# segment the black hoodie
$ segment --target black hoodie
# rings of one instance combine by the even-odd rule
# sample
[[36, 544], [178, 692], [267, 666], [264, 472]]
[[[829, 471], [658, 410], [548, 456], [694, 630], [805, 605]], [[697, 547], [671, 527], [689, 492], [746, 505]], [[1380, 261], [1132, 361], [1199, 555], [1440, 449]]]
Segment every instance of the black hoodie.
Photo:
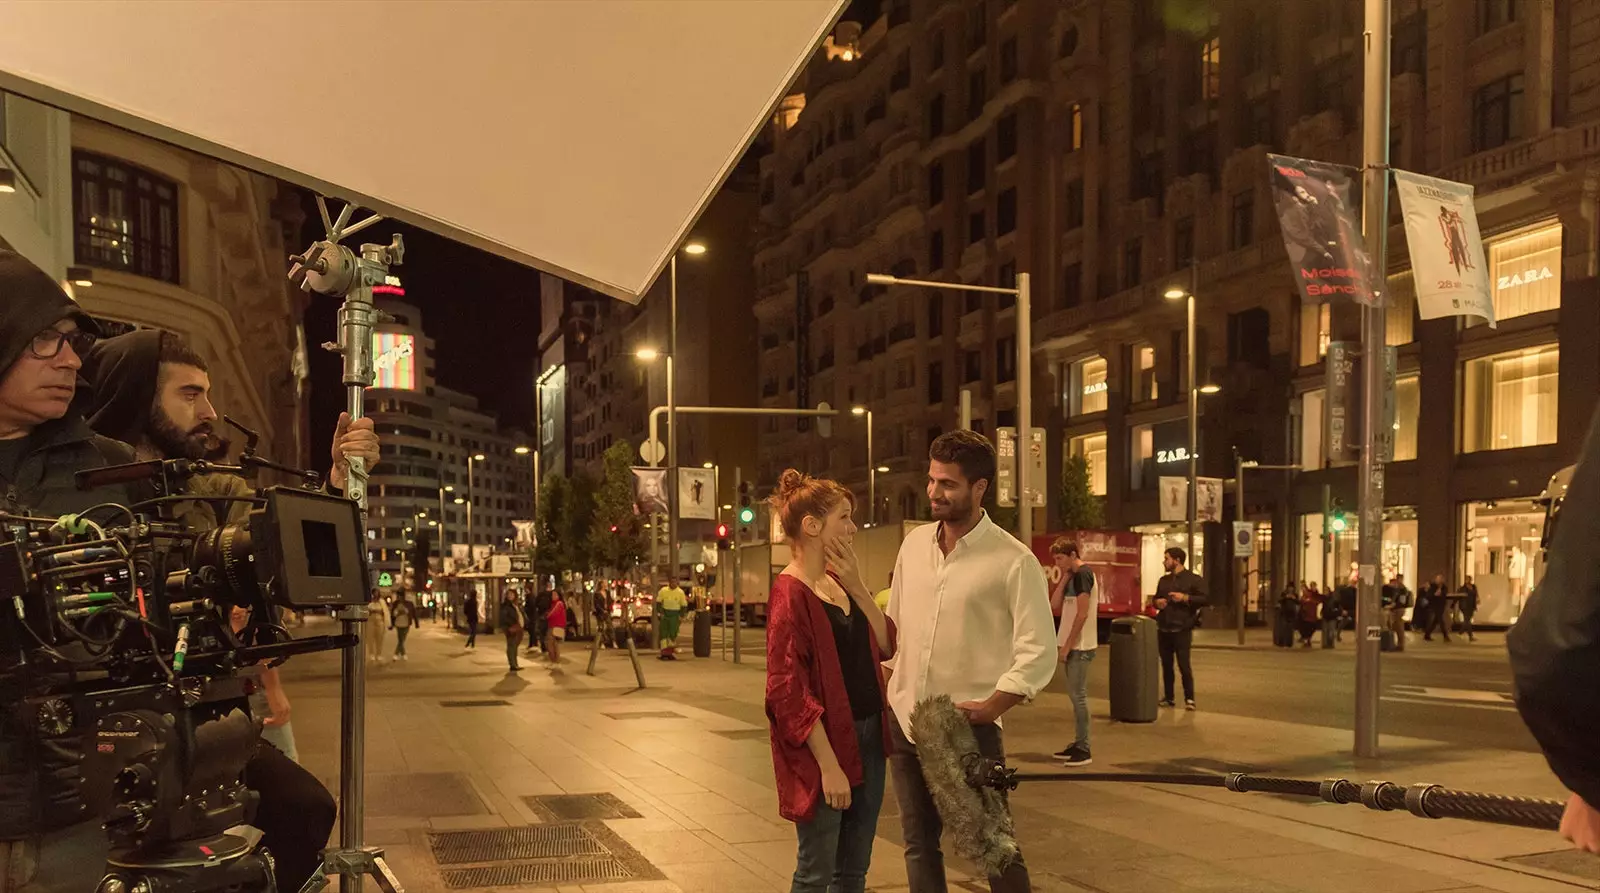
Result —
[[[103, 502], [127, 503], [130, 492], [119, 485], [79, 491], [73, 476], [78, 471], [134, 460], [133, 450], [125, 444], [96, 434], [77, 411], [69, 410], [64, 417], [38, 425], [27, 437], [29, 442], [11, 480], [0, 474], [0, 511], [26, 511], [46, 516], [75, 512]], [[73, 318], [83, 330], [99, 334], [97, 323], [46, 273], [13, 251], [0, 250], [0, 376], [6, 373], [25, 354], [34, 336], [64, 319]]]
[[86, 352], [80, 374], [82, 386], [75, 404], [96, 433], [130, 444], [136, 444], [147, 429], [150, 409], [156, 397], [160, 367], [160, 350], [163, 331], [158, 329], [141, 329], [98, 342]]

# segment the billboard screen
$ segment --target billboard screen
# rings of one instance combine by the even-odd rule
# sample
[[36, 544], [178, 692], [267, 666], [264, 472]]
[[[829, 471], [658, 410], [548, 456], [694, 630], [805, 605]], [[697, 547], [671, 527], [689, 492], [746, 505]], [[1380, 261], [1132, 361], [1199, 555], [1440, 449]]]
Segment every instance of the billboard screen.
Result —
[[417, 389], [416, 363], [414, 337], [410, 334], [377, 332], [373, 334], [373, 363], [375, 375], [373, 387], [390, 389], [413, 390]]

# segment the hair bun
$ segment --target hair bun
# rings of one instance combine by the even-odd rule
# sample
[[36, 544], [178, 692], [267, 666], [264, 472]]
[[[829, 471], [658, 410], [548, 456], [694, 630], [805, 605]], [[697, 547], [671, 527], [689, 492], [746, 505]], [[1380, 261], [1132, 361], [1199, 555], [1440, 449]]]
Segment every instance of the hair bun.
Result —
[[793, 468], [788, 468], [780, 476], [778, 482], [778, 493], [782, 496], [787, 496], [801, 489], [807, 481], [807, 475]]

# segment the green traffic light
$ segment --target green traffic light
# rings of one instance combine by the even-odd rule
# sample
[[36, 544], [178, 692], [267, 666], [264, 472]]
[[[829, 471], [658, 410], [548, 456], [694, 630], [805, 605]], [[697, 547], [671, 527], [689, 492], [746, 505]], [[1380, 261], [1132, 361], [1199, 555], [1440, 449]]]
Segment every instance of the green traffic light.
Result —
[[1341, 514], [1339, 515], [1334, 515], [1331, 520], [1330, 526], [1333, 531], [1341, 533], [1347, 529], [1347, 524], [1345, 516]]
[[755, 515], [753, 508], [747, 506], [741, 509], [739, 515], [740, 523], [749, 524], [753, 522]]

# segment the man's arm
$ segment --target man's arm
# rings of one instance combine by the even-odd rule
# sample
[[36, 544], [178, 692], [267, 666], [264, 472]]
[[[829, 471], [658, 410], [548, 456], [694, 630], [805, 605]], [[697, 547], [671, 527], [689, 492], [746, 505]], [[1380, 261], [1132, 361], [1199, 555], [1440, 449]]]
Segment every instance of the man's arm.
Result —
[[985, 700], [957, 704], [974, 724], [992, 723], [1016, 704], [1030, 700], [1053, 680], [1056, 670], [1056, 650], [1050, 641], [1053, 624], [1048, 595], [1048, 587], [1037, 559], [1029, 554], [1018, 558], [1007, 573], [1007, 591], [1013, 623], [1012, 667], [998, 680], [995, 692]]

